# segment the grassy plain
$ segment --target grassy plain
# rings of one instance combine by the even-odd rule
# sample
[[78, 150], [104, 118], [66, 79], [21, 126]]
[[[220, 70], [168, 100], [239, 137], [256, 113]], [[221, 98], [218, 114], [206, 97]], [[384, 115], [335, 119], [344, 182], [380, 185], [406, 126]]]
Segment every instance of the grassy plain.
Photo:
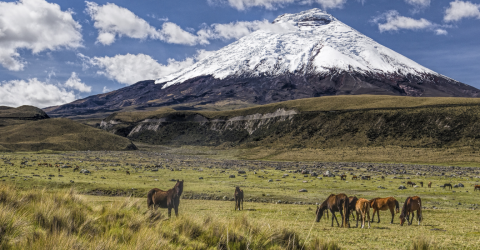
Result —
[[[403, 165], [404, 173], [388, 174], [369, 170], [371, 165], [380, 170], [395, 171], [402, 164], [376, 163], [357, 163], [347, 161], [334, 163], [313, 161], [271, 161], [275, 159], [287, 160], [288, 154], [272, 154], [262, 148], [255, 157], [252, 151], [234, 151], [187, 147], [180, 148], [156, 147], [151, 151], [129, 152], [54, 152], [32, 153], [1, 153], [0, 172], [2, 188], [12, 189], [21, 197], [49, 194], [46, 198], [65, 197], [71, 189], [80, 194], [81, 202], [76, 204], [77, 195], [67, 199], [70, 207], [56, 217], [69, 221], [76, 208], [86, 211], [74, 228], [79, 227], [88, 221], [98, 235], [90, 237], [85, 231], [51, 230], [52, 224], [42, 222], [31, 207], [37, 202], [26, 206], [24, 210], [9, 211], [29, 225], [26, 233], [17, 237], [34, 237], [28, 241], [33, 249], [41, 249], [57, 240], [66, 242], [51, 249], [62, 249], [70, 248], [87, 249], [100, 245], [105, 249], [196, 249], [215, 248], [225, 246], [227, 227], [232, 238], [229, 244], [229, 249], [245, 249], [245, 244], [255, 242], [250, 249], [292, 249], [289, 240], [294, 234], [303, 249], [321, 249], [314, 246], [320, 242], [334, 242], [343, 249], [409, 249], [413, 243], [425, 242], [434, 248], [447, 249], [474, 249], [480, 247], [480, 233], [479, 214], [480, 192], [473, 192], [473, 185], [479, 183], [479, 170], [462, 167], [441, 167], [434, 169], [429, 165]], [[324, 219], [318, 223], [313, 223], [316, 204], [321, 202], [331, 193], [344, 193], [366, 198], [393, 196], [402, 204], [406, 197], [416, 195], [422, 198], [424, 209], [424, 220], [420, 226], [415, 225], [400, 227], [397, 213], [393, 225], [389, 224], [390, 216], [388, 212], [381, 212], [381, 223], [373, 223], [371, 229], [329, 227], [331, 222]], [[160, 210], [160, 215], [147, 212], [145, 194], [150, 188], [170, 189], [174, 184], [172, 179], [185, 179], [185, 188], [180, 207], [181, 218], [165, 219], [166, 210]], [[338, 177], [321, 179], [294, 172], [302, 167], [321, 173], [327, 170], [337, 173], [347, 173], [348, 181], [340, 181]], [[235, 186], [240, 186], [245, 192], [244, 212], [233, 211], [233, 191]], [[422, 187], [399, 190], [408, 180], [418, 183], [433, 181], [432, 188]], [[81, 174], [70, 168], [59, 168], [45, 166], [38, 163], [78, 166], [82, 169], [88, 169], [91, 174]], [[372, 175], [373, 181], [351, 181], [352, 174]], [[466, 187], [447, 190], [439, 187], [445, 183], [462, 183]], [[27, 246], [15, 241], [9, 240], [9, 247], [22, 248]], [[265, 161], [238, 159], [244, 158], [269, 159]], [[6, 198], [1, 198], [0, 205], [7, 206]], [[159, 166], [158, 171], [151, 171], [151, 166]], [[55, 215], [45, 209], [46, 217]], [[114, 223], [110, 216], [117, 216], [118, 222]], [[247, 174], [239, 174], [237, 170], [244, 170]], [[309, 191], [299, 193], [300, 188]]]

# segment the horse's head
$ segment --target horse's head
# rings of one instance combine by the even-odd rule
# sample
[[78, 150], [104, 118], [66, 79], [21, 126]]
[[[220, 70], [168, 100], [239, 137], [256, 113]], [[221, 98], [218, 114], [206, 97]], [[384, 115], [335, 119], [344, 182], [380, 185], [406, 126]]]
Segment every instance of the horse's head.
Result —
[[325, 209], [320, 206], [317, 206], [316, 213], [316, 217], [315, 222], [319, 222], [323, 215]]
[[174, 189], [177, 196], [181, 196], [181, 195], [183, 191], [183, 185], [184, 181], [177, 180], [177, 184], [176, 182]]
[[406, 220], [405, 216], [402, 214], [401, 214], [399, 218], [400, 218], [400, 225], [403, 226], [403, 225]]

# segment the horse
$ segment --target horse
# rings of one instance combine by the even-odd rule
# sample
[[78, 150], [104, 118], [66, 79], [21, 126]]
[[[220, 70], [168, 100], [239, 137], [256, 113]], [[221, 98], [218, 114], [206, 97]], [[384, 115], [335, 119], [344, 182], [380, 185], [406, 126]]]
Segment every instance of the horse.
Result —
[[168, 208], [168, 217], [171, 218], [171, 213], [172, 207], [175, 211], [175, 214], [178, 218], [178, 208], [181, 195], [183, 191], [183, 185], [184, 181], [177, 180], [176, 184], [173, 188], [166, 191], [161, 190], [157, 188], [154, 188], [149, 191], [147, 195], [147, 205], [149, 209], [153, 206], [154, 209], [161, 208]]
[[353, 175], [355, 176], [352, 176], [352, 180], [357, 180], [358, 179], [357, 176]]
[[381, 176], [381, 179], [384, 180], [385, 180], [385, 176]]
[[371, 180], [371, 176], [362, 176], [361, 179], [364, 180]]
[[421, 186], [422, 188], [424, 183], [422, 182], [420, 182], [419, 183]]
[[127, 173], [125, 174], [130, 175], [130, 172], [128, 171], [125, 172]]
[[73, 170], [73, 172], [81, 170], [79, 168], [79, 167], [80, 166], [76, 166]]
[[348, 177], [344, 174], [340, 176], [341, 180], [346, 180], [346, 177]]
[[431, 188], [432, 182], [429, 182], [428, 184], [428, 188]]
[[355, 209], [357, 216], [357, 220], [356, 227], [358, 227], [358, 222], [361, 215], [362, 224], [361, 228], [365, 228], [365, 224], [366, 214], [368, 218], [367, 220], [368, 222], [368, 228], [370, 228], [370, 211], [369, 213], [370, 207], [370, 203], [367, 199], [361, 198], [359, 199], [358, 199], [355, 205]]
[[[405, 201], [400, 217], [400, 224], [402, 227], [406, 219], [407, 223], [408, 221], [408, 225], [411, 225], [413, 221], [414, 217], [414, 212], [417, 211], [417, 215], [418, 225], [419, 225], [423, 218], [422, 216], [422, 212], [421, 210], [422, 206], [420, 197], [416, 196], [412, 197], [408, 197]], [[410, 213], [412, 213], [412, 217], [411, 222], [409, 219]]]
[[[242, 210], [243, 210], [243, 204], [244, 194], [243, 190], [242, 190], [238, 187], [236, 187], [235, 190], [234, 194], [235, 202], [235, 210]], [[240, 209], [240, 205], [241, 205], [241, 209]]]
[[480, 192], [480, 185], [475, 185], [474, 187], [474, 191], [479, 190]]
[[[356, 202], [358, 201], [358, 198], [355, 196], [350, 196], [349, 199], [349, 211], [355, 211], [356, 207], [355, 209]], [[355, 216], [353, 212], [351, 214], [353, 218], [354, 220], [355, 218]]]
[[450, 189], [452, 189], [452, 185], [450, 183], [446, 183], [446, 185], [445, 183], [443, 187], [445, 190], [446, 187], [450, 187]]
[[336, 195], [332, 194], [319, 206], [317, 206], [315, 222], [319, 222], [324, 213], [324, 211], [328, 209], [332, 214], [332, 222], [331, 226], [333, 227], [333, 220], [335, 219], [337, 223], [337, 226], [341, 227], [340, 226], [334, 212], [340, 212], [342, 219], [342, 227], [349, 227], [349, 198], [344, 193]]
[[399, 204], [397, 200], [395, 198], [391, 197], [386, 197], [388, 198], [375, 198], [369, 201], [370, 203], [371, 208], [373, 208], [373, 216], [372, 214], [371, 222], [373, 222], [375, 213], [377, 213], [378, 221], [379, 224], [380, 222], [379, 211], [381, 210], [385, 210], [389, 209], [392, 215], [391, 224], [393, 224], [394, 214], [394, 207], [397, 214], [399, 211]]

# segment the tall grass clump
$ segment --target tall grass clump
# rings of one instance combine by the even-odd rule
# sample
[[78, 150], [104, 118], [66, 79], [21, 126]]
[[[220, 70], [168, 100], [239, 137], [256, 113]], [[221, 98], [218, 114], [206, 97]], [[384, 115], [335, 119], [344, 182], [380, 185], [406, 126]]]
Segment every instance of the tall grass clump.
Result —
[[410, 248], [410, 250], [428, 250], [437, 249], [434, 244], [431, 240], [427, 240], [426, 238], [421, 237], [412, 241]]

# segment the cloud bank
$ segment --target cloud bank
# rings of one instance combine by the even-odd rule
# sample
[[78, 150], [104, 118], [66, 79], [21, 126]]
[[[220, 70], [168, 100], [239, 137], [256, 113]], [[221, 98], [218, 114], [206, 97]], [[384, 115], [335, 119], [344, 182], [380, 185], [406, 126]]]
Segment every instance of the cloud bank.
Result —
[[286, 5], [295, 3], [304, 4], [310, 4], [317, 3], [321, 5], [323, 9], [343, 8], [342, 7], [348, 0], [207, 0], [208, 3], [212, 5], [221, 4], [225, 4], [230, 6], [238, 10], [245, 10], [252, 7], [263, 7], [267, 9], [272, 10], [282, 7]]
[[446, 9], [444, 19], [445, 22], [449, 22], [458, 21], [464, 18], [475, 18], [480, 19], [480, 4], [475, 4], [468, 1], [461, 1], [457, 0], [453, 2], [450, 2], [450, 6]]
[[64, 48], [70, 49], [82, 46], [81, 26], [73, 19], [71, 11], [62, 11], [59, 5], [47, 2], [43, 0], [21, 0], [17, 2], [0, 2], [0, 64], [7, 69], [14, 71], [19, 71], [24, 69], [26, 63], [19, 56], [18, 49], [30, 49], [33, 54], [48, 50], [52, 51]]
[[433, 23], [423, 18], [418, 19], [402, 16], [395, 10], [391, 10], [373, 19], [373, 22], [377, 24], [380, 32], [393, 31], [398, 31], [402, 29], [411, 30], [425, 30], [432, 31], [438, 35], [445, 35], [449, 33], [443, 28], [448, 26], [444, 25], [442, 26], [438, 24]]

